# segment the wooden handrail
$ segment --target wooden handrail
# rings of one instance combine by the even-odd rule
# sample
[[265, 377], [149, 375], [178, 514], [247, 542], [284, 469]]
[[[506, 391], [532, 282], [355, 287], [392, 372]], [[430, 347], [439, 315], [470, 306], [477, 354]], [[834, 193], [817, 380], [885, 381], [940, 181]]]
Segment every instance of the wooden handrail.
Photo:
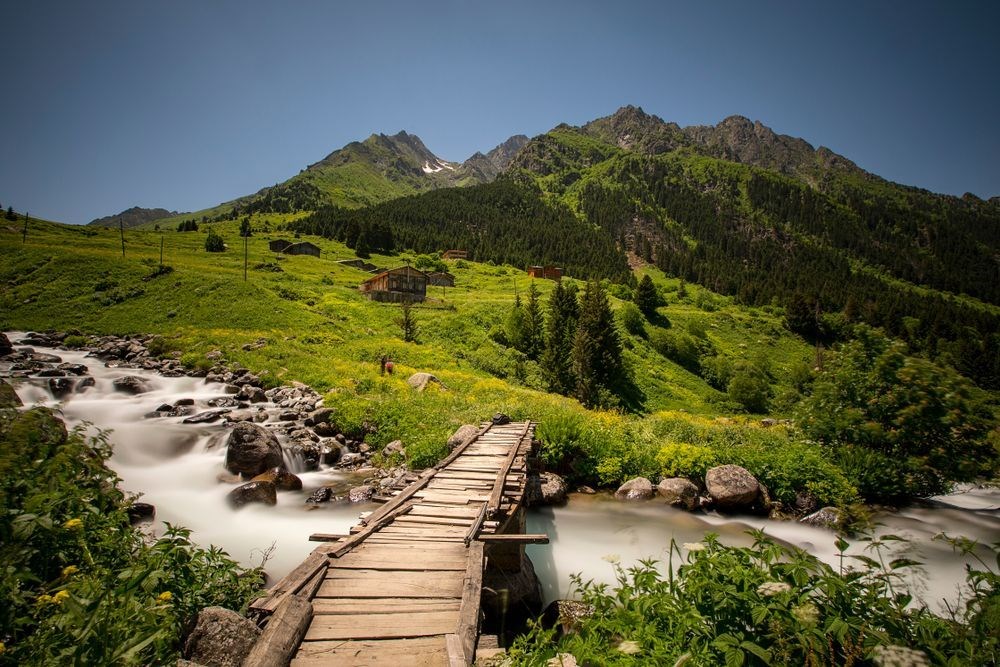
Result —
[[511, 449], [506, 458], [495, 481], [487, 506], [487, 515], [492, 516], [498, 509], [507, 477], [515, 459], [519, 452], [524, 439], [527, 436], [532, 424], [531, 420], [527, 420], [523, 430], [515, 445]]

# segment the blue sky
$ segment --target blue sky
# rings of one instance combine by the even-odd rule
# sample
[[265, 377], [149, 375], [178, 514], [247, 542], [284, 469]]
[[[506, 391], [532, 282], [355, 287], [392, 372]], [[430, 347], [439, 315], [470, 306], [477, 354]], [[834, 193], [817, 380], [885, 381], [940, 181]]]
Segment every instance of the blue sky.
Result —
[[999, 2], [615, 2], [471, 1], [343, 2], [177, 1], [173, 2], [4, 0], [1, 6], [0, 204], [51, 219], [79, 223], [135, 205], [186, 210], [204, 208], [278, 182], [343, 145], [376, 132], [418, 134], [439, 157], [460, 161], [517, 133], [539, 134], [562, 122], [581, 124], [630, 103], [681, 125], [714, 123], [738, 113], [816, 145], [825, 145], [886, 178], [940, 192], [1000, 196], [1000, 38]]

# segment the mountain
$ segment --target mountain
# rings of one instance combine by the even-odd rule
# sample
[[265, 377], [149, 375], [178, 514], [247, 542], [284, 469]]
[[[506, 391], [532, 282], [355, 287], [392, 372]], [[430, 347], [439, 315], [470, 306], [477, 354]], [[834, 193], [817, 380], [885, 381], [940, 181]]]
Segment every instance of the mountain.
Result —
[[301, 210], [312, 210], [329, 205], [350, 208], [369, 206], [405, 196], [447, 187], [464, 186], [491, 181], [508, 166], [517, 150], [529, 140], [522, 135], [512, 137], [485, 154], [477, 153], [464, 163], [453, 163], [440, 158], [428, 149], [418, 136], [402, 131], [394, 135], [374, 134], [361, 142], [352, 142], [333, 152], [286, 181], [213, 209], [214, 217], [224, 218], [259, 212], [285, 213]]
[[490, 182], [506, 170], [518, 152], [530, 141], [526, 135], [514, 135], [484, 155], [481, 151], [476, 153], [462, 164], [462, 169], [479, 182]]
[[[653, 264], [670, 274], [735, 297], [742, 303], [763, 306], [779, 304], [811, 315], [799, 321], [810, 337], [829, 343], [847, 323], [859, 321], [884, 328], [916, 349], [944, 359], [983, 386], [1000, 388], [1000, 206], [978, 198], [942, 195], [893, 183], [862, 170], [849, 159], [736, 115], [715, 125], [682, 128], [634, 107], [627, 107], [577, 128], [564, 123], [518, 147], [505, 173], [494, 182], [466, 190], [444, 189], [355, 211], [322, 211], [298, 224], [299, 230], [353, 242], [378, 238], [383, 252], [404, 247], [426, 252], [452, 247], [470, 248], [477, 258], [514, 264], [553, 263], [567, 267], [574, 276], [629, 281], [626, 265]], [[566, 220], [575, 219], [587, 233], [572, 231]], [[476, 159], [485, 167], [487, 155]]]
[[96, 219], [88, 223], [89, 226], [117, 227], [123, 222], [125, 228], [135, 227], [155, 220], [180, 214], [174, 211], [169, 211], [162, 208], [152, 208], [132, 207], [118, 214]]

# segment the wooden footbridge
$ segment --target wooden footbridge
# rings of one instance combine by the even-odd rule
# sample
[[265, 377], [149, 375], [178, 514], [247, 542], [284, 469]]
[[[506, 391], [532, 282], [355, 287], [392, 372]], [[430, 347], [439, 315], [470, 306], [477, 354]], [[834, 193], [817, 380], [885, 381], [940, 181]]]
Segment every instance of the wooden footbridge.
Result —
[[524, 500], [529, 461], [534, 453], [533, 422], [498, 424], [487, 423], [453, 450], [446, 459], [393, 491], [382, 507], [366, 516], [346, 535], [313, 534], [311, 540], [324, 542], [305, 561], [250, 607], [265, 628], [244, 666], [291, 664], [296, 667], [318, 665], [467, 665], [496, 648], [496, 639], [479, 636], [481, 582], [487, 562], [508, 570], [520, 568], [524, 543], [548, 541], [546, 535], [524, 535]]

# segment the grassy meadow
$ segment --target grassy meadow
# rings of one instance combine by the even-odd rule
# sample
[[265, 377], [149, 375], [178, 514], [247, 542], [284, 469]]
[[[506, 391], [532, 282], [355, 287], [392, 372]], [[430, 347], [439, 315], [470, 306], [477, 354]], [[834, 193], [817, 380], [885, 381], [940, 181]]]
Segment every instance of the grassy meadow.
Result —
[[[321, 247], [322, 257], [276, 255], [268, 250], [268, 241], [293, 235], [280, 229], [292, 217], [272, 214], [252, 218], [254, 233], [247, 245], [248, 271], [244, 281], [244, 253], [237, 222], [214, 223], [194, 232], [127, 230], [124, 258], [118, 230], [33, 222], [25, 244], [15, 223], [0, 226], [0, 328], [24, 330], [77, 330], [83, 334], [159, 334], [162, 353], [179, 355], [186, 365], [208, 367], [207, 353], [221, 349], [227, 360], [264, 373], [270, 383], [304, 382], [327, 394], [327, 403], [338, 410], [341, 428], [362, 432], [375, 445], [402, 438], [411, 466], [427, 466], [444, 453], [446, 437], [460, 424], [481, 421], [496, 412], [539, 420], [549, 462], [580, 481], [611, 486], [637, 474], [655, 476], [709, 447], [728, 462], [743, 461], [766, 481], [786, 486], [806, 454], [782, 427], [761, 428], [759, 415], [748, 415], [722, 391], [713, 388], [701, 376], [663, 356], [656, 340], [672, 334], [732, 361], [751, 361], [766, 371], [771, 387], [771, 416], [779, 417], [791, 404], [795, 374], [812, 359], [813, 349], [783, 328], [780, 309], [736, 306], [730, 299], [648, 269], [666, 302], [654, 322], [621, 329], [626, 361], [633, 374], [639, 398], [631, 411], [586, 411], [573, 399], [546, 393], [538, 365], [496, 341], [517, 294], [524, 300], [532, 280], [521, 268], [450, 261], [456, 287], [429, 289], [430, 300], [413, 308], [420, 329], [416, 344], [402, 341], [398, 305], [369, 302], [356, 289], [370, 274], [338, 263], [356, 256], [342, 244], [318, 237], [302, 237]], [[836, 470], [823, 470], [824, 500], [844, 502], [852, 495]], [[406, 377], [419, 370], [434, 373], [445, 386], [417, 393], [406, 386]], [[210, 226], [227, 241], [226, 253], [207, 253], [203, 243]], [[628, 309], [629, 289], [611, 284], [608, 289], [614, 309]], [[410, 252], [395, 257], [373, 255], [370, 262], [389, 269], [415, 257]], [[379, 376], [379, 358], [388, 354], [397, 366], [394, 376]], [[536, 280], [543, 306], [555, 283]], [[258, 349], [242, 349], [260, 338], [267, 343]], [[164, 271], [159, 270], [161, 241], [163, 246]]]

